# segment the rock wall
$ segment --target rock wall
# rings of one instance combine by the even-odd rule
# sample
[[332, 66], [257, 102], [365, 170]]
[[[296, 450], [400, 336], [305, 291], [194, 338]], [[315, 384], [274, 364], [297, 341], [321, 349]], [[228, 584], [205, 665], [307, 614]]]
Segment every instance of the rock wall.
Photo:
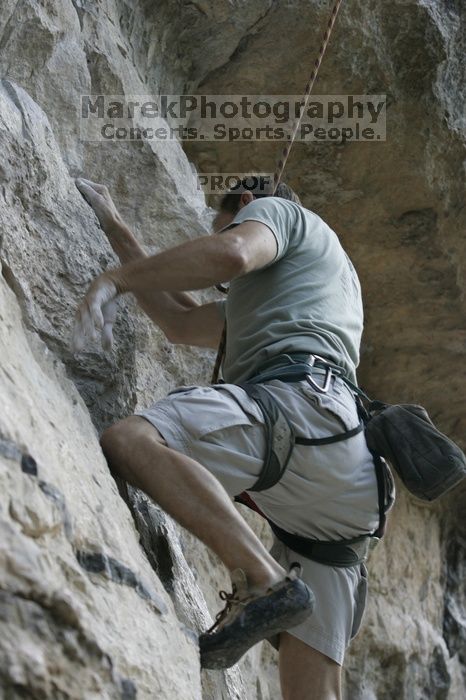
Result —
[[[266, 645], [256, 647], [230, 672], [199, 672], [195, 634], [218, 608], [217, 590], [228, 583], [223, 569], [210, 553], [138, 491], [118, 492], [96, 439], [101, 429], [182, 383], [208, 383], [213, 353], [173, 346], [139, 313], [131, 299], [121, 303], [113, 354], [104, 356], [97, 346], [74, 358], [69, 351], [69, 335], [75, 307], [92, 277], [116, 261], [92, 213], [75, 188], [72, 177], [82, 174], [108, 185], [129, 225], [150, 249], [164, 248], [208, 231], [212, 213], [196, 186], [195, 169], [228, 171], [273, 167], [276, 146], [191, 144], [184, 152], [179, 143], [90, 144], [79, 140], [78, 108], [80, 94], [215, 93], [300, 93], [329, 3], [261, 0], [253, 3], [102, 0], [3, 0], [0, 9], [0, 265], [0, 388], [3, 409], [0, 415], [0, 687], [4, 698], [279, 699], [275, 652]], [[335, 226], [358, 268], [365, 290], [367, 319], [360, 378], [367, 390], [389, 401], [416, 400], [424, 404], [441, 427], [464, 446], [464, 286], [466, 259], [464, 236], [464, 71], [465, 21], [462, 0], [406, 0], [388, 3], [351, 1], [344, 5], [319, 84], [319, 93], [389, 93], [388, 141], [384, 144], [349, 144], [310, 148], [297, 145], [286, 177], [309, 205]], [[388, 537], [370, 556], [371, 594], [364, 626], [348, 656], [345, 682], [347, 700], [417, 699], [456, 700], [466, 695], [466, 652], [464, 488], [439, 504], [424, 507], [400, 490]]]

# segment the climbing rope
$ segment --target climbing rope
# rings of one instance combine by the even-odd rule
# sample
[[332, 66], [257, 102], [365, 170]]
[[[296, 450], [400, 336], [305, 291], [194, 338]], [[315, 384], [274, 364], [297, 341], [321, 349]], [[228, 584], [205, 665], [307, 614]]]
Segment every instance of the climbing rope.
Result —
[[[336, 0], [326, 27], [314, 65], [303, 96], [300, 103], [300, 112], [294, 124], [293, 130], [288, 142], [283, 149], [279, 158], [274, 175], [274, 184], [273, 193], [275, 194], [279, 185], [302, 119], [304, 113], [315, 83], [322, 60], [328, 45], [338, 12], [343, 0]], [[211, 383], [217, 383], [226, 345], [226, 324], [225, 322], [216, 357], [214, 369], [212, 374]]]
[[324, 55], [329, 41], [342, 0], [337, 0], [332, 10], [330, 18], [327, 23], [327, 27], [322, 39], [318, 55], [314, 62], [314, 66], [305, 89], [305, 93], [300, 103], [300, 112], [294, 126], [292, 134], [289, 141], [283, 149], [274, 174], [274, 194], [275, 194], [284, 171], [292, 146], [297, 134], [301, 121], [314, 86], [315, 81]]

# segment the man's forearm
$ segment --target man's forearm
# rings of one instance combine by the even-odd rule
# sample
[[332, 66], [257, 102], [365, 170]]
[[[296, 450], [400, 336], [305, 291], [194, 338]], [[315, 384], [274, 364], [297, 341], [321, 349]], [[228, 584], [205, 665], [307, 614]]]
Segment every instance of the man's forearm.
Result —
[[[135, 292], [136, 299], [143, 310], [163, 331], [169, 337], [175, 334], [182, 313], [191, 308], [198, 306], [198, 304], [191, 294], [181, 291], [170, 292], [146, 288]], [[105, 232], [114, 251], [123, 265], [149, 257], [147, 253], [139, 243], [132, 232], [123, 222], [119, 222]]]
[[[108, 274], [121, 294], [131, 292], [137, 296], [155, 291], [180, 292], [184, 290], [205, 289], [219, 282], [233, 279], [243, 273], [243, 263], [240, 252], [232, 239], [225, 246], [225, 239], [219, 236], [211, 235], [188, 241], [175, 247], [152, 256], [136, 259], [115, 270], [110, 270]], [[185, 298], [176, 296], [180, 301]]]

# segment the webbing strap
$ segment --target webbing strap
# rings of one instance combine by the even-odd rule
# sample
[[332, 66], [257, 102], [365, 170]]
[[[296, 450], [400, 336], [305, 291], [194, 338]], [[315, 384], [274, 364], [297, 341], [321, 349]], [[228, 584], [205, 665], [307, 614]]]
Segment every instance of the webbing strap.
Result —
[[322, 438], [315, 438], [295, 437], [295, 444], [311, 446], [315, 446], [331, 444], [351, 438], [364, 430], [364, 424], [362, 421], [358, 426], [351, 430], [340, 433], [335, 435]]
[[225, 321], [223, 328], [218, 348], [214, 367], [213, 372], [211, 378], [211, 383], [214, 384], [218, 382], [219, 374], [225, 351], [226, 343], [226, 323]]
[[266, 437], [266, 451], [264, 457], [264, 465], [257, 481], [249, 490], [254, 491], [263, 491], [269, 489], [279, 481], [283, 475], [290, 459], [294, 445], [294, 433], [292, 425], [285, 414], [280, 409], [269, 392], [262, 386], [239, 382], [238, 386], [242, 387], [259, 406], [264, 418]]
[[326, 565], [344, 568], [354, 566], [363, 563], [367, 558], [370, 540], [370, 535], [362, 535], [356, 538], [345, 540], [325, 541], [319, 540], [315, 540], [287, 532], [269, 520], [270, 527], [278, 539], [291, 549], [305, 557]]
[[393, 483], [389, 483], [392, 478], [390, 473], [385, 467], [383, 458], [370, 449], [372, 455], [375, 469], [377, 483], [378, 497], [379, 523], [378, 527], [373, 536], [381, 539], [385, 533], [387, 519], [386, 514], [390, 509], [394, 502], [393, 489]]
[[344, 567], [351, 567], [364, 562], [367, 558], [371, 534], [363, 535], [351, 539], [327, 541], [309, 538], [285, 531], [268, 518], [260, 509], [246, 491], [235, 497], [235, 501], [250, 508], [267, 520], [273, 532], [277, 538], [293, 551], [307, 558], [329, 566]]

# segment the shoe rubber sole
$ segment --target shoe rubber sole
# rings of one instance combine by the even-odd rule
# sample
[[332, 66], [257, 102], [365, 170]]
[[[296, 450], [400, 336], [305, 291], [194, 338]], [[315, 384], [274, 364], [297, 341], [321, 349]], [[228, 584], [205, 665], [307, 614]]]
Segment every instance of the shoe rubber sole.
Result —
[[268, 637], [278, 634], [303, 622], [313, 612], [315, 601], [314, 596], [310, 588], [299, 578], [288, 582], [280, 589], [250, 602], [234, 620], [216, 633], [209, 634], [205, 633], [200, 635], [199, 642], [201, 661], [201, 668], [216, 669], [228, 668], [235, 664], [252, 646]]

